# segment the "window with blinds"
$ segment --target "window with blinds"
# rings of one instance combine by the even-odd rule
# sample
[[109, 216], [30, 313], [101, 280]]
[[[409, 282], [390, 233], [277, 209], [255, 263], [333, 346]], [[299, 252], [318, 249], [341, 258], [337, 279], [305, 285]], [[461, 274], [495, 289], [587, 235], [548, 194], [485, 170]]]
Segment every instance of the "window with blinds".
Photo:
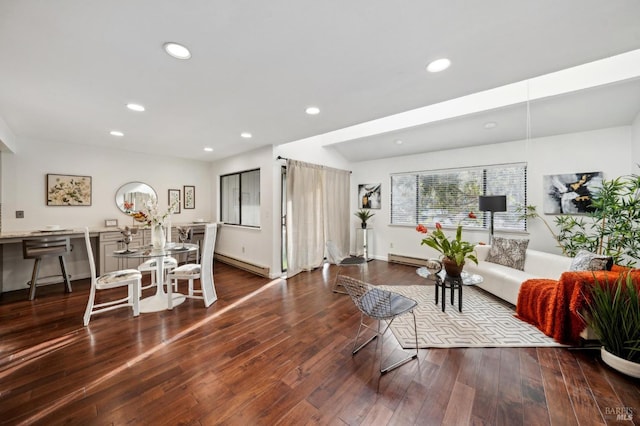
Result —
[[[499, 212], [495, 214], [494, 225], [496, 229], [522, 231], [526, 230], [526, 220], [521, 218], [517, 211], [518, 207], [526, 204], [526, 164], [518, 163], [467, 168], [392, 174], [391, 179], [391, 223], [402, 225], [431, 224], [438, 222], [445, 226], [456, 226], [460, 223], [467, 228], [488, 228], [490, 214], [478, 211], [478, 196], [483, 195], [507, 195], [507, 212]], [[467, 214], [472, 211], [476, 214], [477, 219], [470, 219]]]

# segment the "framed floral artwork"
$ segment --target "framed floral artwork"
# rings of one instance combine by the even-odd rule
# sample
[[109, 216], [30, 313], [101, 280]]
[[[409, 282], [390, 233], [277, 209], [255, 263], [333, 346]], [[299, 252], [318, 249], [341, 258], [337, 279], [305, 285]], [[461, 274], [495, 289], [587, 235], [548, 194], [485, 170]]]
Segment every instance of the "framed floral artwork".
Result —
[[92, 180], [91, 176], [62, 175], [63, 174], [46, 174], [46, 198], [47, 206], [91, 206], [92, 198]]
[[183, 186], [184, 192], [184, 197], [183, 201], [185, 210], [186, 209], [195, 209], [195, 186], [185, 186], [187, 185]]
[[180, 205], [180, 190], [178, 189], [169, 189], [168, 192], [168, 205], [171, 206], [175, 204], [175, 208], [173, 212], [174, 213], [178, 214], [181, 212]]

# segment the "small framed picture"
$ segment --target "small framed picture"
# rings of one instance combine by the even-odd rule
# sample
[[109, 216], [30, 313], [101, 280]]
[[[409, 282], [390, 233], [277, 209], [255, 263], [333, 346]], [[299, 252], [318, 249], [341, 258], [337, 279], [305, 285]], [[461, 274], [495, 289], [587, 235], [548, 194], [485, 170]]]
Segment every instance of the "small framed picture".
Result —
[[183, 201], [185, 210], [186, 209], [195, 209], [195, 186], [189, 186], [185, 185], [184, 187], [183, 185], [184, 193], [184, 197]]
[[174, 213], [178, 214], [181, 212], [180, 205], [180, 190], [178, 189], [169, 189], [168, 192], [168, 205], [171, 206], [175, 204], [176, 206]]
[[118, 225], [118, 220], [116, 219], [106, 219], [105, 222], [105, 227], [117, 227]]
[[358, 184], [358, 202], [359, 208], [364, 209], [381, 209], [381, 186], [380, 182], [375, 184]]

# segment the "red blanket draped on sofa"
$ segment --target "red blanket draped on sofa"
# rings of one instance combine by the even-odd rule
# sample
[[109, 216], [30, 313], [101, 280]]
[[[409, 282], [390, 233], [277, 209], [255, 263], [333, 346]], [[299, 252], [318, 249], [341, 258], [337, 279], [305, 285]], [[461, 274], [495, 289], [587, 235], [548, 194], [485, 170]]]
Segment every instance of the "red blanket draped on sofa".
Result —
[[564, 344], [578, 344], [580, 340], [580, 334], [586, 326], [578, 313], [586, 304], [585, 295], [586, 286], [594, 285], [595, 281], [613, 283], [621, 274], [630, 272], [634, 282], [640, 283], [640, 269], [632, 270], [614, 265], [611, 271], [572, 271], [563, 273], [558, 281], [549, 279], [531, 279], [523, 282], [519, 292], [516, 308], [517, 317], [534, 325], [547, 335]]

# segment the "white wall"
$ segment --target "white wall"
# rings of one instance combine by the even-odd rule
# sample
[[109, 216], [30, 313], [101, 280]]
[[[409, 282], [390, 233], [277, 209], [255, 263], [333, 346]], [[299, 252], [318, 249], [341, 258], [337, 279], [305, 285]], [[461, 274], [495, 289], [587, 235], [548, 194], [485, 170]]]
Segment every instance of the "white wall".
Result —
[[[106, 218], [117, 218], [122, 225], [131, 223], [131, 219], [117, 208], [114, 201], [116, 190], [126, 182], [141, 181], [150, 185], [156, 190], [161, 207], [167, 205], [168, 189], [182, 189], [183, 185], [194, 185], [196, 189], [196, 210], [183, 210], [174, 216], [173, 222], [186, 222], [211, 216], [211, 187], [209, 163], [180, 159], [158, 155], [148, 155], [81, 145], [33, 141], [21, 141], [18, 152], [14, 154], [2, 153], [3, 232], [32, 230], [47, 224], [57, 224], [67, 227], [77, 227], [81, 226], [102, 227]], [[55, 207], [46, 205], [45, 184], [47, 173], [92, 176], [92, 205], [87, 207]], [[16, 219], [15, 210], [24, 210], [25, 219]]]
[[212, 206], [213, 217], [219, 221], [219, 177], [225, 174], [260, 168], [261, 172], [261, 224], [260, 229], [229, 225], [220, 226], [216, 252], [257, 265], [270, 267], [272, 277], [280, 276], [282, 272], [281, 267], [281, 168], [286, 162], [277, 159], [278, 156], [338, 168], [349, 169], [349, 163], [334, 150], [315, 145], [294, 142], [273, 147], [262, 148], [218, 161], [212, 163]]
[[212, 190], [212, 217], [219, 222], [219, 188], [220, 176], [227, 174], [255, 169], [260, 169], [260, 228], [229, 225], [223, 225], [219, 228], [216, 246], [216, 252], [257, 265], [269, 267], [273, 277], [280, 275], [279, 234], [279, 201], [276, 201], [276, 193], [279, 194], [279, 165], [274, 159], [272, 147], [266, 147], [211, 163], [212, 176], [211, 180]]
[[[528, 166], [528, 204], [538, 206], [538, 211], [542, 212], [542, 175], [587, 171], [602, 171], [607, 179], [632, 172], [632, 130], [630, 126], [625, 126], [588, 132], [490, 145], [363, 162], [353, 164], [352, 187], [352, 210], [357, 211], [357, 185], [364, 183], [382, 183], [382, 207], [369, 222], [374, 229], [371, 236], [370, 251], [377, 259], [386, 259], [389, 252], [416, 257], [429, 257], [438, 255], [427, 246], [420, 246], [421, 235], [412, 227], [390, 225], [390, 174], [398, 172], [429, 170], [517, 162], [526, 162]], [[539, 220], [530, 221], [528, 234], [510, 234], [510, 236], [530, 239], [530, 248], [549, 252], [560, 253], [550, 233]], [[464, 237], [471, 242], [487, 241], [487, 231], [465, 231]], [[352, 242], [355, 241], [355, 229], [359, 226], [357, 218], [352, 217]], [[548, 222], [553, 224], [555, 216], [545, 216]], [[497, 231], [495, 235], [505, 235]]]
[[632, 125], [632, 155], [633, 163], [637, 165], [634, 169], [634, 173], [640, 174], [639, 166], [640, 168], [640, 112], [636, 117]]
[[[56, 224], [72, 228], [84, 227], [97, 228], [103, 227], [105, 219], [117, 218], [121, 226], [134, 223], [130, 217], [119, 211], [115, 203], [115, 192], [122, 184], [132, 181], [142, 181], [152, 186], [158, 194], [160, 205], [165, 207], [168, 202], [168, 189], [182, 189], [183, 185], [194, 185], [196, 189], [196, 209], [182, 211], [172, 217], [173, 224], [190, 222], [197, 218], [211, 218], [211, 175], [209, 163], [175, 158], [158, 155], [148, 155], [74, 144], [65, 144], [28, 140], [21, 141], [15, 154], [3, 152], [1, 156], [2, 233], [35, 230], [47, 224]], [[45, 181], [47, 173], [86, 175], [92, 177], [92, 205], [87, 207], [58, 207], [46, 206]], [[9, 244], [4, 246], [4, 291], [23, 288], [29, 279], [33, 262], [22, 259], [21, 244]], [[88, 267], [82, 239], [74, 242], [74, 252], [69, 259], [69, 267], [71, 274], [77, 277], [88, 276]], [[45, 266], [42, 275], [56, 273], [60, 268], [53, 263], [49, 266]], [[16, 219], [15, 210], [24, 210], [25, 219]]]
[[[196, 185], [196, 210], [184, 210], [174, 217], [173, 223], [189, 222], [197, 218], [219, 221], [218, 193], [219, 175], [257, 168], [261, 169], [261, 225], [260, 229], [232, 226], [221, 226], [215, 251], [249, 262], [270, 267], [272, 276], [280, 276], [280, 169], [284, 162], [275, 160], [279, 156], [339, 168], [352, 170], [352, 211], [357, 211], [357, 185], [363, 183], [381, 183], [383, 203], [370, 223], [374, 229], [370, 243], [370, 255], [386, 260], [388, 252], [427, 258], [430, 249], [419, 244], [421, 237], [412, 227], [393, 226], [389, 224], [390, 173], [515, 162], [528, 162], [528, 202], [542, 208], [542, 175], [580, 171], [603, 171], [606, 178], [638, 172], [635, 163], [639, 162], [640, 116], [633, 125], [588, 132], [431, 153], [363, 162], [349, 163], [333, 149], [296, 143], [263, 148], [212, 163], [185, 160], [77, 145], [49, 143], [38, 141], [21, 141], [15, 154], [3, 152], [0, 157], [3, 232], [35, 229], [45, 224], [57, 224], [73, 227], [83, 226], [102, 227], [106, 218], [117, 218], [122, 226], [130, 219], [118, 210], [114, 202], [115, 191], [122, 184], [131, 181], [143, 181], [155, 187], [162, 205], [167, 203], [167, 189], [182, 189], [183, 185]], [[91, 207], [47, 207], [45, 201], [45, 177], [47, 173], [90, 175], [93, 180], [93, 200]], [[23, 287], [29, 278], [30, 264], [23, 260], [19, 245], [7, 245], [5, 249], [4, 291]], [[559, 252], [544, 225], [538, 220], [529, 222], [529, 234], [511, 234], [515, 236], [530, 238], [530, 248], [553, 252]], [[80, 248], [71, 258], [71, 273], [77, 277], [87, 274], [84, 251]], [[464, 236], [471, 241], [487, 241], [487, 232], [468, 232]], [[355, 231], [360, 223], [351, 215], [352, 247], [355, 251]], [[15, 210], [25, 210], [25, 219], [15, 219]], [[549, 222], [553, 224], [553, 216], [546, 216]], [[82, 246], [82, 240], [74, 244]]]
[[0, 116], [0, 152], [15, 152], [15, 135], [11, 131], [4, 120]]

